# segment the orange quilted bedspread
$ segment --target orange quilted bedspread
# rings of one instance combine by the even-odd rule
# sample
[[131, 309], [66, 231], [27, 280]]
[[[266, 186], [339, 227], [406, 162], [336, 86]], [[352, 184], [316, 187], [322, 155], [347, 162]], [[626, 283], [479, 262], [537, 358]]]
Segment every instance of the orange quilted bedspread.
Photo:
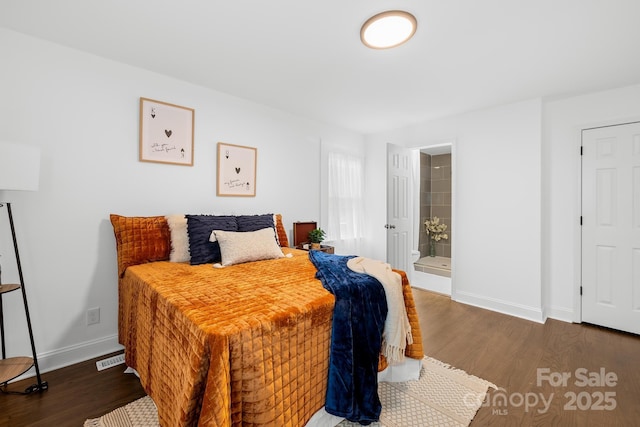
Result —
[[[157, 405], [161, 426], [221, 426], [242, 425], [265, 426], [302, 426], [324, 405], [334, 298], [315, 277], [315, 268], [305, 252], [284, 248], [284, 253], [292, 253], [294, 257], [242, 264], [218, 269], [209, 264], [197, 266], [163, 261], [129, 267], [119, 283], [119, 337], [126, 350], [126, 363], [138, 371], [144, 388]], [[406, 356], [419, 359], [423, 357], [420, 329], [410, 286], [404, 273], [400, 272], [403, 278], [404, 293], [415, 342], [407, 348]]]

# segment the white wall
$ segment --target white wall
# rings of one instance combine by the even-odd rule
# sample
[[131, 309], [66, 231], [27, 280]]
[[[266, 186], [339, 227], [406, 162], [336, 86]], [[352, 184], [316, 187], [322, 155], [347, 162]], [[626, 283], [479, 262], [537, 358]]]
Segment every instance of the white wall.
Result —
[[[42, 371], [65, 365], [116, 349], [117, 313], [116, 259], [113, 232], [108, 219], [110, 213], [145, 216], [175, 213], [282, 213], [289, 233], [292, 221], [318, 219], [320, 214], [320, 142], [361, 146], [363, 137], [359, 134], [287, 114], [184, 82], [73, 50], [0, 28], [0, 51], [3, 57], [0, 69], [0, 140], [39, 146], [42, 151], [40, 191], [33, 193], [16, 193], [1, 195], [12, 200], [36, 343]], [[193, 167], [138, 162], [139, 100], [140, 96], [195, 108], [195, 159]], [[258, 148], [257, 193], [255, 198], [216, 198], [216, 145], [219, 141]], [[30, 355], [22, 305], [16, 293], [4, 297], [8, 355]], [[5, 209], [0, 212], [0, 250], [4, 282], [17, 281]], [[89, 307], [101, 307], [101, 323], [87, 327], [85, 317]]]
[[[386, 155], [385, 144], [389, 142], [407, 147], [423, 147], [454, 139], [454, 176], [455, 188], [453, 204], [455, 227], [452, 244], [455, 251], [453, 270], [453, 299], [537, 321], [542, 321], [541, 246], [541, 100], [530, 100], [524, 102], [477, 111], [445, 119], [432, 121], [391, 132], [368, 136], [365, 141], [375, 147], [371, 155], [378, 161]], [[383, 201], [379, 196], [373, 199], [369, 211], [376, 212], [376, 223], [384, 224]], [[370, 167], [368, 178], [377, 181], [377, 186], [384, 186], [385, 176]], [[376, 227], [372, 227], [376, 247], [384, 247], [384, 228], [379, 233]]]
[[640, 84], [627, 87], [547, 102], [544, 107], [544, 130], [543, 143], [545, 156], [544, 173], [547, 178], [544, 188], [544, 215], [547, 220], [546, 242], [544, 249], [548, 264], [545, 283], [546, 304], [548, 316], [569, 321], [580, 321], [580, 299], [579, 294], [581, 261], [579, 217], [581, 213], [580, 199], [581, 163], [579, 153], [581, 129], [604, 125], [618, 124], [633, 121], [640, 121]]

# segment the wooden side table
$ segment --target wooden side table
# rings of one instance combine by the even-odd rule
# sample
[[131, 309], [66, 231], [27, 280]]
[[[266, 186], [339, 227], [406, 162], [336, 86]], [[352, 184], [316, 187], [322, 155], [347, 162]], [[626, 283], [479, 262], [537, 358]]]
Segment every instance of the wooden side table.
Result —
[[312, 250], [316, 250], [324, 252], [330, 254], [334, 254], [334, 247], [332, 246], [327, 245], [323, 245], [318, 249], [311, 249], [310, 246], [308, 248], [304, 248], [303, 245], [300, 245], [296, 246], [296, 249], [306, 250], [307, 251]]
[[333, 246], [325, 245], [321, 245], [320, 249], [310, 249], [313, 250], [317, 250], [330, 254], [334, 254], [334, 248]]

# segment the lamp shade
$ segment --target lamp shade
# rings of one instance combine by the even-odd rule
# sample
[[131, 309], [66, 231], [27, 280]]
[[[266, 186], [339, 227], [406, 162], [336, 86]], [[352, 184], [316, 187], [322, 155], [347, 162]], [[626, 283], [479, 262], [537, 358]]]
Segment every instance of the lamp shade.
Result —
[[22, 144], [0, 142], [0, 190], [37, 191], [39, 184], [40, 160], [40, 149]]

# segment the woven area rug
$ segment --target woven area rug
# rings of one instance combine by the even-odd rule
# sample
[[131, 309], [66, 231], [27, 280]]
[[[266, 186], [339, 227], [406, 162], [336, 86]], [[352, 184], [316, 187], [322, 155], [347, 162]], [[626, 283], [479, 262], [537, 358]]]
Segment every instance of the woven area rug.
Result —
[[[382, 404], [382, 411], [379, 422], [371, 424], [371, 426], [388, 427], [424, 427], [429, 426], [450, 427], [468, 426], [480, 407], [489, 388], [497, 389], [496, 385], [429, 357], [424, 357], [420, 380], [397, 383], [379, 382], [379, 394]], [[147, 396], [115, 410], [99, 418], [85, 421], [84, 427], [159, 427], [155, 403]], [[339, 426], [355, 427], [360, 425], [344, 420]]]
[[146, 396], [106, 414], [99, 418], [86, 420], [83, 427], [159, 427], [158, 415], [156, 407], [153, 401], [149, 396]]
[[[397, 383], [383, 382], [379, 383], [379, 395], [382, 405], [380, 421], [369, 425], [383, 427], [424, 427], [429, 426], [450, 427], [468, 426], [481, 406], [489, 388], [498, 389], [495, 385], [430, 357], [424, 357], [420, 380]], [[344, 421], [339, 426], [358, 426], [360, 424]]]

